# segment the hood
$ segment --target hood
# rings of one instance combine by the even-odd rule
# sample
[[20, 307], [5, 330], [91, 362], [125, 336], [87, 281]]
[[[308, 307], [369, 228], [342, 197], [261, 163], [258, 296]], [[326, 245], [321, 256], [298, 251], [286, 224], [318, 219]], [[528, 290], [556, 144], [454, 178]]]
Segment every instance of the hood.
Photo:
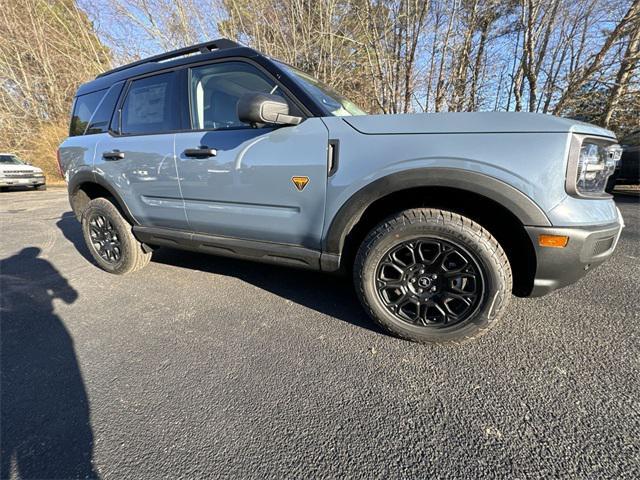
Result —
[[4, 164], [0, 163], [0, 172], [9, 171], [34, 172], [32, 173], [42, 173], [42, 169], [30, 165], [22, 164]]
[[566, 133], [570, 132], [615, 138], [614, 132], [583, 122], [544, 114], [517, 112], [473, 112], [471, 113], [429, 113], [411, 114], [355, 116], [343, 117], [344, 121], [358, 131], [364, 134], [380, 135], [385, 134], [437, 134], [458, 133], [462, 134], [473, 133]]

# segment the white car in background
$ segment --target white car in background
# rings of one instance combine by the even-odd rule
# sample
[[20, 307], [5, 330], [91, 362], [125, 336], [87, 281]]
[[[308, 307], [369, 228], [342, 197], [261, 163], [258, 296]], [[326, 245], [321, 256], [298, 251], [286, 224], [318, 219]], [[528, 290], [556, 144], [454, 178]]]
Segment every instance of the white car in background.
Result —
[[33, 187], [37, 190], [46, 190], [46, 182], [44, 174], [42, 170], [27, 163], [19, 159], [16, 155], [8, 153], [0, 153], [0, 189], [4, 191], [10, 187], [27, 186]]

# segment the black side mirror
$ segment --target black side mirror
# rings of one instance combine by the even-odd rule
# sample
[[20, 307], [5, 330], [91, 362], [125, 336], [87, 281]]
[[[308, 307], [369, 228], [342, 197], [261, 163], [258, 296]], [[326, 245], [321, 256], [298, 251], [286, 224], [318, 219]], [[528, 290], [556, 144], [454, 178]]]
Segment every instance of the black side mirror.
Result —
[[303, 118], [289, 115], [289, 107], [286, 101], [279, 96], [270, 94], [258, 93], [249, 93], [241, 96], [237, 104], [237, 113], [240, 121], [255, 126], [260, 126], [266, 124], [295, 125], [299, 124]]

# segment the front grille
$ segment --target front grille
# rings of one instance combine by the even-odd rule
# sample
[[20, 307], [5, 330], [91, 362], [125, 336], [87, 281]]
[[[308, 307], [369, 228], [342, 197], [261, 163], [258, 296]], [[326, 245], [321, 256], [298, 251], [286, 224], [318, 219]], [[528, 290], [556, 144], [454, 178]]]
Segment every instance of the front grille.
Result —
[[615, 237], [611, 235], [611, 237], [604, 238], [597, 241], [596, 242], [593, 248], [593, 255], [596, 256], [601, 254], [609, 250], [613, 245]]
[[35, 173], [31, 170], [5, 170], [1, 172], [0, 173], [2, 173], [7, 175], [16, 174], [28, 174], [32, 175]]
[[4, 177], [14, 179], [33, 178], [36, 176], [33, 172], [17, 174], [19, 173], [6, 173], [6, 171]]

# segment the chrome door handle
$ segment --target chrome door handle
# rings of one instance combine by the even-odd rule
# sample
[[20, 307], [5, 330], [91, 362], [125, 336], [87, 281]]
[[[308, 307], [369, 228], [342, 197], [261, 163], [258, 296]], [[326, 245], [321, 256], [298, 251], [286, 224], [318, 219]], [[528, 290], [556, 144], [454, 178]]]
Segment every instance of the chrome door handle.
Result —
[[188, 157], [199, 158], [205, 158], [212, 157], [217, 155], [217, 150], [215, 149], [203, 146], [196, 148], [189, 148], [184, 151], [184, 155]]

